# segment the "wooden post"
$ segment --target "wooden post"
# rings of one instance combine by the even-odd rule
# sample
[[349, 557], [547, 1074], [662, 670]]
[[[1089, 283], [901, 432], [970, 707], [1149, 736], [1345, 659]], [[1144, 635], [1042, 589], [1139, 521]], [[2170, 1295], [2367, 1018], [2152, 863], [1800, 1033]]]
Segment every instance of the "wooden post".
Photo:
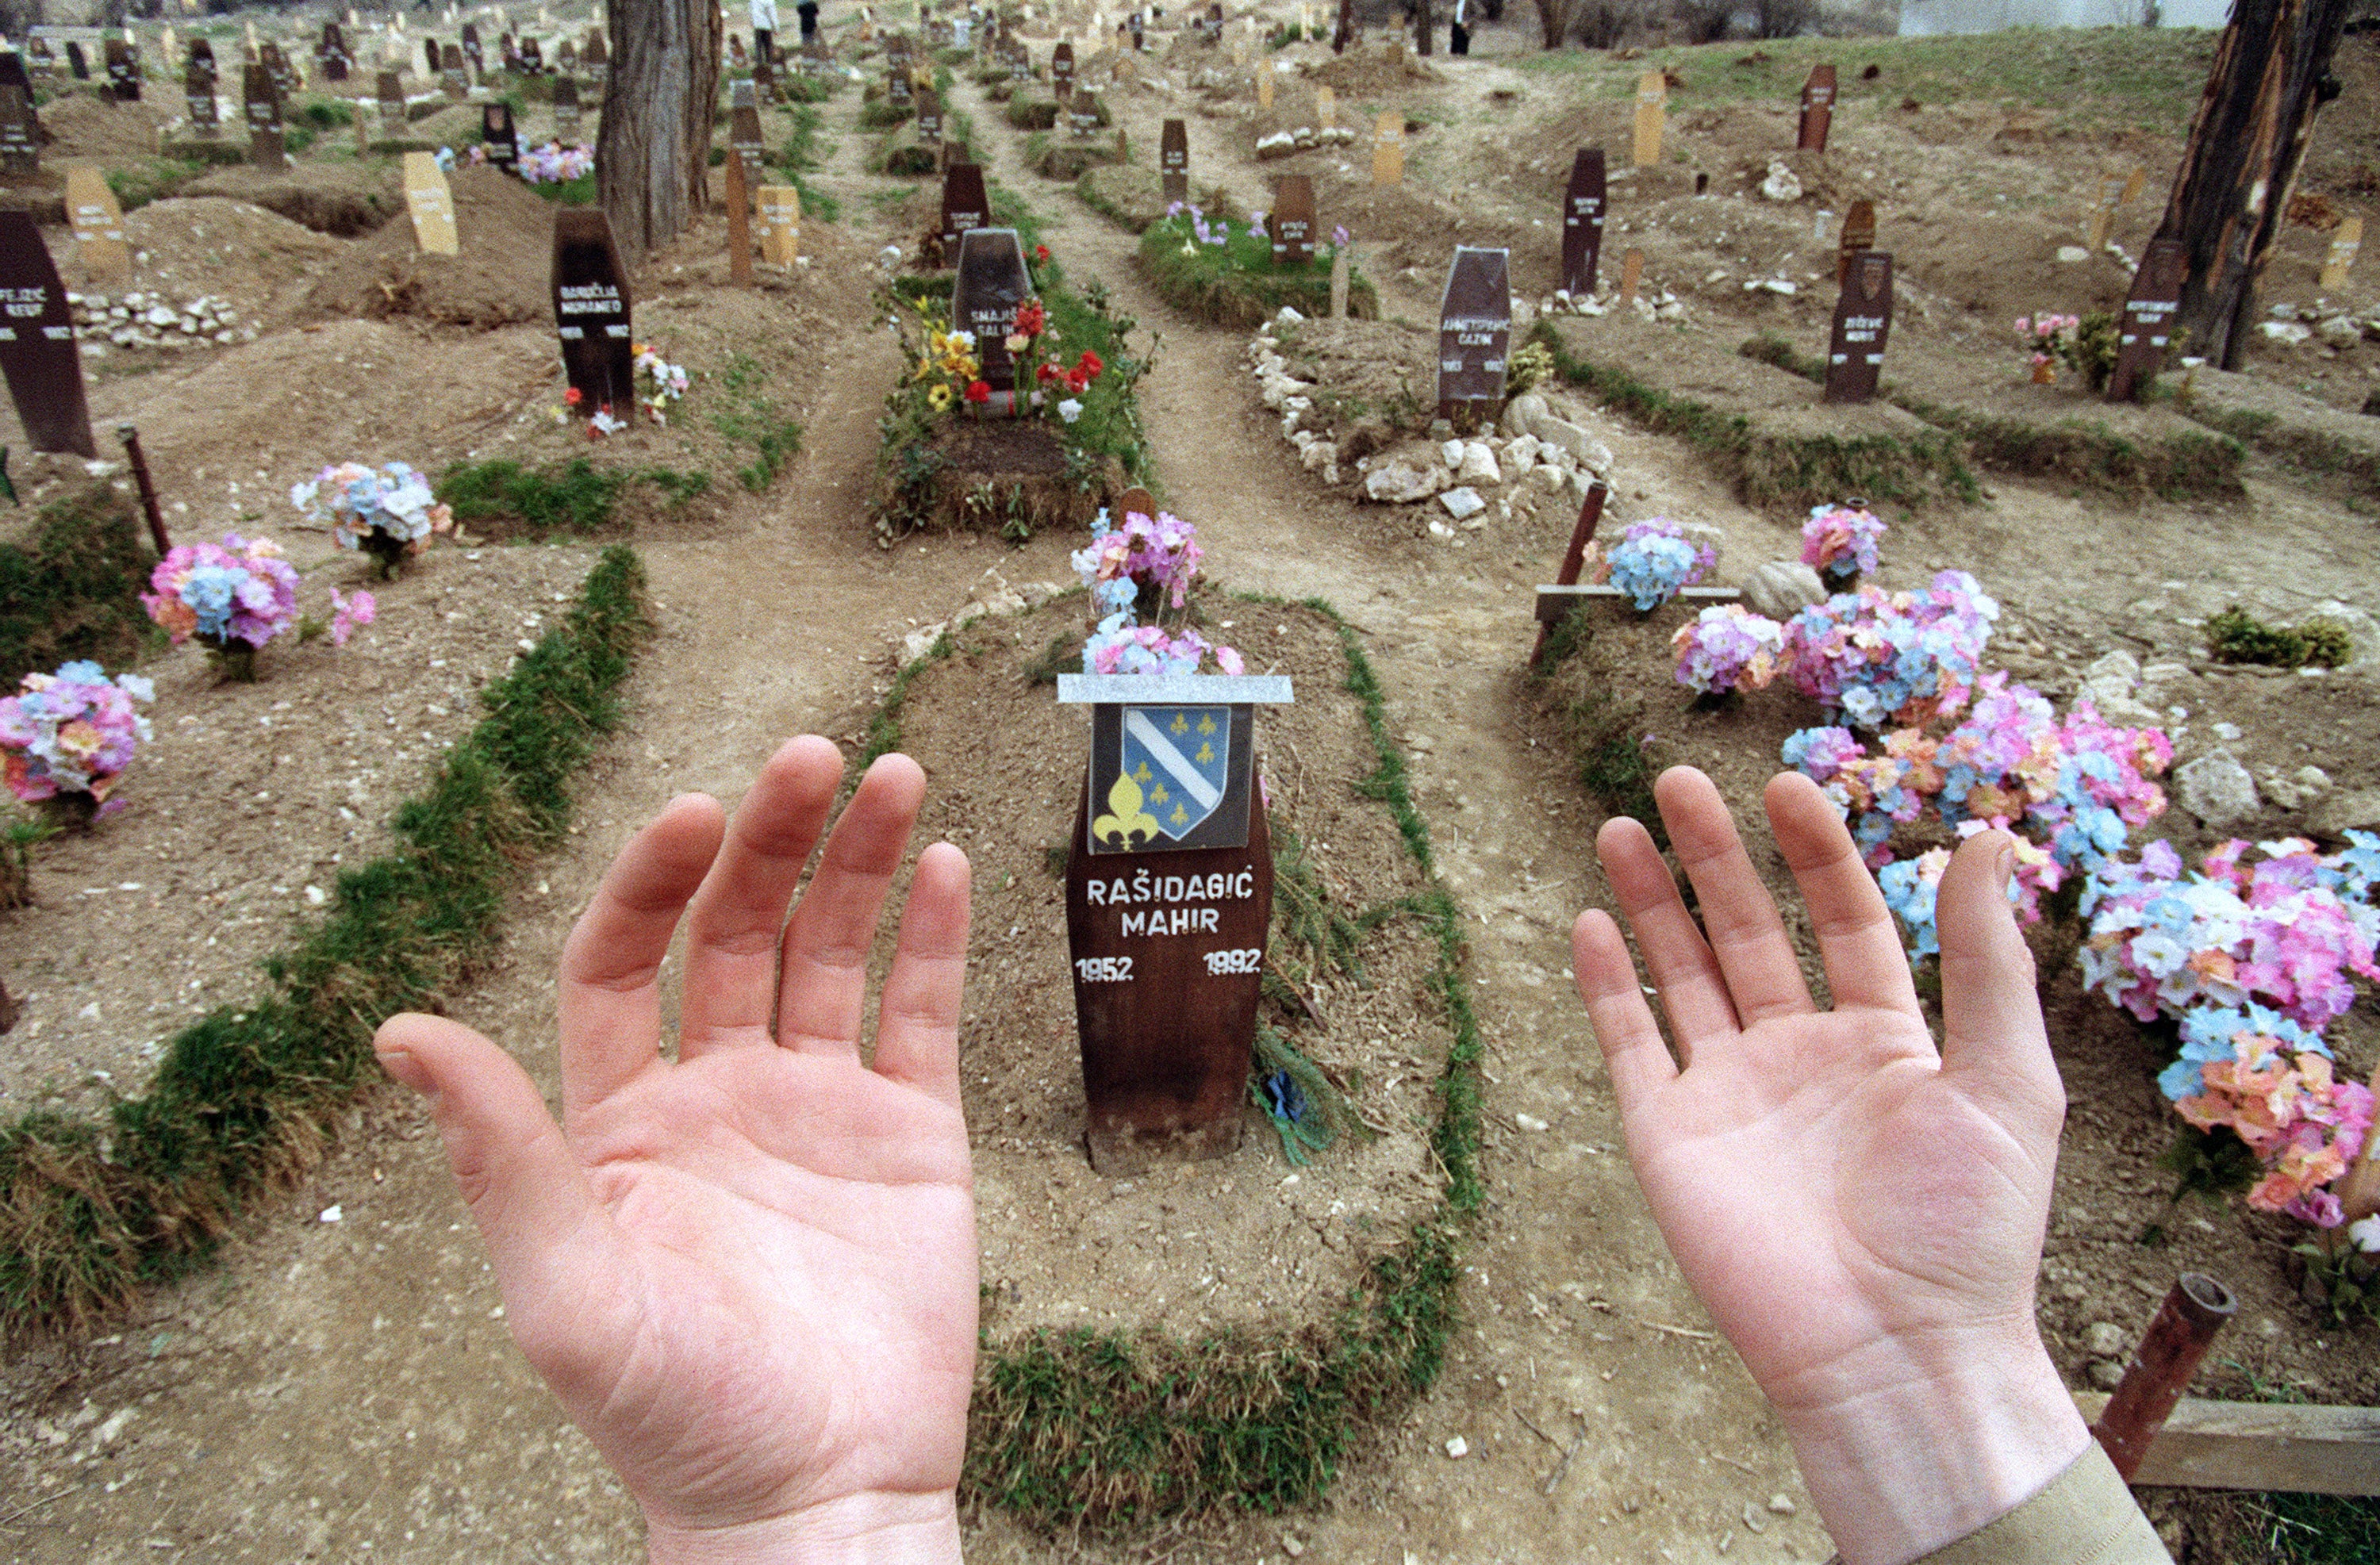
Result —
[[2218, 1280], [2201, 1273], [2184, 1273], [2169, 1292], [2093, 1430], [2119, 1473], [2129, 1482], [2221, 1327], [2236, 1313], [2237, 1300]]
[[1644, 252], [1639, 249], [1632, 247], [1624, 250], [1622, 270], [1619, 299], [1621, 306], [1633, 305], [1636, 299], [1644, 268]]
[[1642, 73], [1637, 83], [1632, 165], [1641, 168], [1658, 164], [1660, 160], [1666, 111], [1667, 79], [1665, 71], [1655, 70]]
[[2345, 287], [2359, 250], [2362, 224], [2361, 216], [2350, 216], [2344, 219], [2335, 233], [2318, 280], [2319, 286], [2325, 289], [2337, 289]]
[[748, 286], [752, 280], [751, 238], [749, 229], [749, 196], [746, 181], [744, 159], [733, 149], [724, 164], [728, 236], [730, 283], [735, 286]]
[[[1583, 565], [1585, 551], [1595, 536], [1609, 491], [1608, 486], [1600, 479], [1590, 484], [1557, 576], [1556, 585], [1575, 586]], [[1530, 657], [1530, 666], [1535, 669], [1540, 664], [1551, 627], [1541, 622], [1536, 644]]]

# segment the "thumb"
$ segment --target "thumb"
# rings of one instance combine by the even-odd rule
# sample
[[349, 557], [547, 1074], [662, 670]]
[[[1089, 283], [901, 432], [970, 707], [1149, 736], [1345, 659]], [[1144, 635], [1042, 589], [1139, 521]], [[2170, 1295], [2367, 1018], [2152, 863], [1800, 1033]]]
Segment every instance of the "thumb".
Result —
[[441, 1133], [462, 1195], [482, 1232], [509, 1307], [567, 1282], [564, 1249], [598, 1207], [594, 1196], [534, 1083], [510, 1055], [474, 1030], [440, 1018], [407, 1012], [383, 1022], [374, 1038], [374, 1049], [388, 1074], [422, 1095]]
[[1945, 1034], [1942, 1066], [1971, 1097], [2009, 1109], [2023, 1108], [2046, 1115], [2052, 1134], [2064, 1109], [2063, 1092], [2046, 1037], [2033, 955], [2020, 931], [2005, 891], [2014, 867], [2015, 839], [1996, 830], [1970, 839], [1959, 848], [1939, 886], [1937, 907]]

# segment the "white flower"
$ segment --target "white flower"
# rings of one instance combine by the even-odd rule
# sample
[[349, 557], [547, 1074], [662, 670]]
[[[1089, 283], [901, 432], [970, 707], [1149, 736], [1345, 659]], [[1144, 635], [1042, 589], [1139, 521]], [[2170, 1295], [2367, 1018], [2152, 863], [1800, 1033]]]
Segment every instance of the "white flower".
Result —
[[954, 331], [949, 334], [950, 340], [960, 346], [965, 352], [973, 353], [977, 346], [977, 336], [972, 331]]
[[2131, 943], [2131, 958], [2140, 968], [2150, 976], [2164, 979], [2187, 964], [2191, 951], [2172, 936], [2153, 932], [2137, 936]]
[[1058, 403], [1057, 410], [1061, 417], [1066, 423], [1071, 424], [1076, 420], [1084, 406], [1078, 399], [1069, 398]]
[[2368, 1254], [2380, 1253], [2380, 1214], [2365, 1217], [2348, 1225], [2348, 1234], [2359, 1250]]

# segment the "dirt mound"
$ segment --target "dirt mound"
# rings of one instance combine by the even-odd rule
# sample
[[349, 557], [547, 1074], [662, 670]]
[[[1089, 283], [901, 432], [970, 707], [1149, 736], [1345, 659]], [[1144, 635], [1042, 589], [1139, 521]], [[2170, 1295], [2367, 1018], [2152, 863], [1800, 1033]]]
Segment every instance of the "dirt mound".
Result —
[[370, 233], [404, 209], [402, 192], [394, 164], [382, 164], [376, 172], [350, 164], [298, 164], [277, 172], [243, 165], [220, 169], [183, 188], [188, 195], [226, 197], [264, 208], [316, 232], [350, 238]]
[[[139, 208], [125, 217], [125, 234], [136, 255], [131, 286], [163, 291], [179, 301], [210, 295], [236, 306], [246, 324], [273, 325], [286, 318], [310, 281], [345, 249], [344, 242], [329, 238], [258, 207], [217, 197], [168, 199]], [[73, 242], [61, 234], [54, 243], [62, 273], [70, 285], [115, 293], [115, 283], [90, 276]]]
[[161, 116], [158, 106], [146, 102], [120, 104], [102, 102], [95, 97], [75, 94], [57, 99], [40, 109], [42, 124], [51, 141], [45, 152], [49, 158], [84, 158], [116, 161], [155, 154]]
[[1418, 82], [1436, 82], [1444, 79], [1439, 71], [1420, 60], [1402, 41], [1391, 41], [1328, 60], [1307, 71], [1311, 80], [1331, 86], [1341, 96], [1377, 95], [1402, 89]]
[[417, 249], [410, 218], [400, 212], [324, 273], [309, 296], [311, 308], [324, 315], [376, 319], [401, 316], [475, 329], [543, 320], [551, 315], [550, 281], [553, 207], [512, 177], [492, 168], [462, 168], [451, 178], [460, 249], [458, 257], [422, 254]]

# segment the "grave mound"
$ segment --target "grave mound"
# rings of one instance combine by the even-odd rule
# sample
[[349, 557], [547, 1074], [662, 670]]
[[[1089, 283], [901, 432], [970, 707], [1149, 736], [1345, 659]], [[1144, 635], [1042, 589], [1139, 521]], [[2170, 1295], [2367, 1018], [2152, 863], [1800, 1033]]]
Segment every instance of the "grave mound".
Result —
[[1376, 95], [1402, 90], [1417, 82], [1438, 82], [1444, 79], [1437, 69], [1420, 60], [1402, 41], [1392, 40], [1329, 59], [1305, 71], [1310, 80], [1331, 87], [1343, 100], [1353, 96]]
[[[1549, 218], [1544, 227], [1533, 227], [1524, 220], [1488, 216], [1413, 178], [1392, 186], [1373, 186], [1365, 168], [1353, 178], [1337, 174], [1334, 158], [1324, 156], [1304, 161], [1294, 157], [1280, 165], [1284, 173], [1312, 168], [1316, 172], [1318, 228], [1326, 237], [1333, 226], [1345, 226], [1357, 243], [1366, 268], [1384, 273], [1412, 266], [1433, 293], [1442, 284], [1449, 261], [1456, 246], [1500, 247], [1510, 249], [1514, 285], [1526, 293], [1529, 279], [1559, 273], [1560, 232]], [[1551, 181], [1547, 213], [1558, 211], [1550, 197], [1560, 194], [1560, 181]]]
[[932, 476], [922, 485], [897, 491], [894, 473], [879, 472], [879, 513], [899, 512], [907, 526], [1018, 530], [1018, 536], [1053, 527], [1062, 529], [1086, 529], [1099, 511], [1128, 486], [1122, 466], [1111, 458], [1101, 464], [1088, 488], [1079, 481], [1063, 443], [1044, 419], [958, 419], [939, 425], [919, 443], [931, 458]]
[[188, 196], [216, 196], [249, 202], [277, 213], [318, 233], [351, 238], [372, 232], [403, 209], [403, 196], [394, 165], [383, 164], [378, 173], [353, 165], [299, 163], [279, 171], [243, 165], [221, 168], [182, 188]]
[[472, 330], [549, 319], [552, 310], [550, 285], [554, 207], [516, 179], [492, 168], [465, 167], [450, 177], [460, 250], [455, 258], [419, 252], [409, 217], [400, 212], [324, 272], [310, 296], [310, 306], [322, 315], [380, 319], [399, 316]]
[[[144, 291], [160, 292], [179, 303], [204, 294], [237, 308], [245, 325], [270, 326], [285, 318], [310, 281], [339, 256], [346, 245], [254, 205], [220, 197], [176, 197], [146, 204], [126, 215], [123, 231], [134, 251], [147, 256], [134, 281]], [[61, 254], [61, 270], [72, 286], [114, 295], [123, 291], [119, 282], [91, 277], [78, 255]]]
[[1351, 488], [1359, 488], [1362, 476], [1354, 463], [1425, 431], [1436, 413], [1434, 390], [1439, 344], [1436, 332], [1404, 321], [1318, 319], [1281, 330], [1280, 339], [1288, 374], [1318, 388], [1314, 395], [1318, 415], [1307, 424], [1335, 440]]
[[51, 140], [43, 150], [44, 161], [76, 159], [118, 162], [155, 155], [158, 127], [164, 117], [158, 104], [146, 101], [131, 103], [107, 103], [91, 94], [70, 93], [53, 100], [40, 109], [42, 125]]
[[[1109, 164], [1086, 168], [1075, 188], [1085, 205], [1104, 214], [1131, 233], [1140, 233], [1163, 217], [1168, 204], [1159, 174], [1153, 169], [1124, 164]], [[1209, 213], [1236, 223], [1243, 217], [1221, 187], [1213, 187], [1202, 193], [1201, 205]]]

